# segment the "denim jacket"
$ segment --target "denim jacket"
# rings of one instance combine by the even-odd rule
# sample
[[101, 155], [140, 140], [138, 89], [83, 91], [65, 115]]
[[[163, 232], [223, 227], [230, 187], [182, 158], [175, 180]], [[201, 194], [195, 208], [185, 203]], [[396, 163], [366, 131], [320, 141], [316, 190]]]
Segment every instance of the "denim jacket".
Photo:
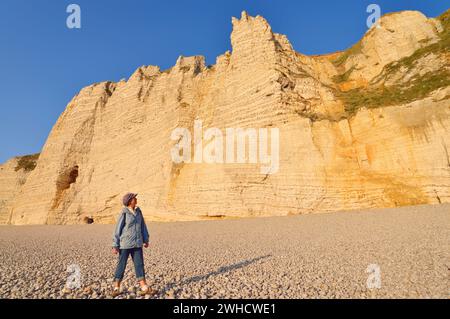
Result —
[[143, 217], [142, 212], [139, 207], [135, 207], [135, 214], [132, 214], [127, 207], [123, 207], [113, 235], [113, 247], [116, 247], [122, 249], [138, 248], [143, 246], [144, 243], [148, 243], [149, 239], [149, 235], [148, 230]]

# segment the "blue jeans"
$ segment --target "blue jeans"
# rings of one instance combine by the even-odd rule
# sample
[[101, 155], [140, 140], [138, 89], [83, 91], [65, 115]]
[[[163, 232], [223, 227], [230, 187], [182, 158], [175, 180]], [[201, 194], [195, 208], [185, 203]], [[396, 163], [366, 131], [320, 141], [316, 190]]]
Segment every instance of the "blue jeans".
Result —
[[117, 281], [122, 281], [127, 264], [128, 256], [131, 255], [134, 264], [136, 277], [139, 281], [145, 279], [144, 264], [143, 257], [143, 250], [141, 246], [140, 248], [120, 249], [119, 252], [119, 257], [118, 262], [115, 273], [114, 280]]

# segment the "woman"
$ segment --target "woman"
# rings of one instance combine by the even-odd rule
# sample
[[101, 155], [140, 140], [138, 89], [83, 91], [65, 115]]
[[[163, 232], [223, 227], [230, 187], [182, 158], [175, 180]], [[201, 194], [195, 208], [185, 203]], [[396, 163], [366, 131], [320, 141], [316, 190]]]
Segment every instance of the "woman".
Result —
[[137, 194], [131, 193], [127, 193], [123, 198], [123, 207], [113, 235], [113, 253], [119, 255], [118, 262], [114, 277], [114, 285], [112, 295], [114, 297], [120, 295], [120, 285], [123, 278], [126, 267], [128, 256], [131, 255], [134, 264], [137, 281], [139, 281], [140, 287], [138, 294], [142, 296], [148, 294], [154, 295], [156, 291], [148, 287], [145, 278], [143, 251], [142, 247], [148, 248], [149, 234], [140, 208], [136, 206], [137, 202], [136, 198]]

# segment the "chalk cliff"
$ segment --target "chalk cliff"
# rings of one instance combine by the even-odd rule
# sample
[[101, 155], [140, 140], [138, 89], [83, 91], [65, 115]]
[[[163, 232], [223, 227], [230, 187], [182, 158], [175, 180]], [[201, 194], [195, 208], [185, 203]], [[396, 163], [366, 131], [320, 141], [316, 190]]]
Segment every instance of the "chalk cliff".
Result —
[[[384, 16], [357, 44], [343, 52], [319, 56], [306, 56], [295, 51], [286, 36], [274, 32], [262, 16], [251, 17], [245, 11], [240, 18], [232, 18], [233, 30], [231, 36], [232, 51], [217, 57], [216, 64], [207, 67], [203, 56], [179, 57], [172, 69], [162, 70], [156, 66], [141, 66], [127, 81], [98, 83], [82, 89], [67, 106], [50, 133], [33, 170], [17, 169], [17, 162], [8, 162], [0, 166], [0, 223], [23, 224], [60, 224], [83, 223], [90, 217], [97, 223], [112, 223], [119, 212], [121, 196], [128, 191], [138, 192], [139, 204], [148, 220], [190, 220], [210, 218], [283, 215], [333, 211], [337, 210], [450, 202], [450, 68], [448, 11], [438, 18], [427, 18], [421, 12], [405, 11]], [[174, 128], [183, 127], [193, 130], [195, 119], [202, 119], [204, 128], [280, 128], [279, 171], [275, 174], [261, 175], [259, 164], [241, 164], [173, 163], [170, 152], [175, 143], [170, 137]]]

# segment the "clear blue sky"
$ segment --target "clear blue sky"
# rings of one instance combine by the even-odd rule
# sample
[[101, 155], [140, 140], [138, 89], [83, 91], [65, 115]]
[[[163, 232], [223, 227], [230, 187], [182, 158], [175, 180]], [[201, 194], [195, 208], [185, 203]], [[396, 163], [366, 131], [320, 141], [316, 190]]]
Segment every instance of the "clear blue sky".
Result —
[[[203, 0], [193, 1], [113, 0], [0, 0], [0, 112], [2, 120], [0, 127], [0, 164], [13, 156], [40, 152], [52, 127], [70, 99], [84, 86], [97, 82], [108, 80], [116, 81], [130, 76], [137, 67], [150, 64], [159, 66], [163, 69], [171, 67], [179, 55], [205, 55], [208, 64], [214, 64], [216, 57], [231, 48], [229, 36], [231, 31], [231, 16], [239, 17], [243, 9], [253, 16], [260, 14], [266, 18], [275, 32], [286, 34], [297, 51], [307, 54], [319, 54], [342, 50], [359, 40], [366, 31], [367, 7], [370, 3], [378, 3], [383, 13], [402, 10], [419, 10], [428, 16], [437, 16], [450, 7], [450, 0], [314, 0], [310, 1], [298, 0], [287, 1], [279, 0], [227, 1]], [[81, 6], [82, 29], [72, 31], [66, 27], [66, 8], [71, 2]]]

